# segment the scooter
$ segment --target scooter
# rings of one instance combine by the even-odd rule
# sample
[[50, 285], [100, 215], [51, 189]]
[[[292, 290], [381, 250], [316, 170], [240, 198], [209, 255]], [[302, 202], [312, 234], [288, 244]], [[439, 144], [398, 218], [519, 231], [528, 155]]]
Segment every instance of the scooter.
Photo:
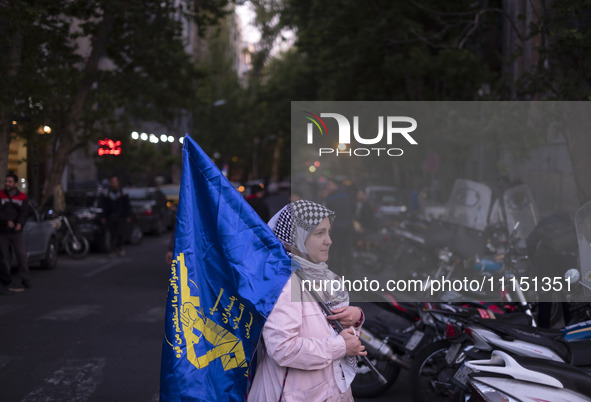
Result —
[[422, 339], [424, 334], [419, 328], [420, 324], [417, 305], [413, 303], [396, 303], [392, 298], [388, 303], [372, 303], [364, 307], [367, 318], [361, 330], [359, 338], [366, 348], [368, 358], [386, 378], [387, 384], [381, 384], [362, 362], [358, 362], [357, 374], [352, 384], [352, 391], [354, 396], [360, 398], [368, 398], [375, 397], [383, 393], [393, 385], [397, 379], [401, 369], [410, 367], [409, 355], [418, 345]]
[[[476, 319], [470, 321], [466, 320], [450, 324], [452, 328], [445, 334], [457, 334], [448, 340], [453, 344], [445, 353], [445, 360], [439, 368], [437, 374], [441, 381], [432, 383], [432, 387], [439, 390], [439, 394], [455, 398], [469, 392], [468, 386], [469, 378], [473, 376], [474, 370], [473, 360], [490, 358], [491, 354], [500, 352], [531, 359], [537, 359], [586, 370], [588, 373], [591, 368], [591, 320], [584, 321], [569, 325], [561, 329], [546, 329], [515, 325], [508, 325], [502, 322]], [[569, 269], [565, 275], [565, 279], [569, 280], [572, 285], [580, 282], [581, 288], [573, 288], [573, 294], [577, 294], [589, 287], [579, 280], [580, 274], [577, 269]], [[442, 372], [446, 372], [447, 376], [443, 379]]]
[[370, 374], [368, 369], [362, 364], [358, 364], [357, 376], [351, 385], [354, 397], [375, 397], [386, 391], [396, 380], [401, 369], [410, 369], [414, 358], [423, 349], [434, 343], [447, 345], [443, 333], [443, 325], [441, 320], [432, 320], [429, 311], [434, 308], [443, 311], [452, 307], [442, 304], [411, 302], [396, 302], [390, 294], [383, 295], [389, 298], [389, 303], [374, 303], [375, 308], [383, 311], [373, 311], [366, 316], [375, 318], [367, 319], [362, 328], [359, 338], [366, 348], [370, 361], [383, 373], [387, 380], [387, 384], [380, 384]]
[[[432, 350], [447, 350], [450, 345], [445, 333], [448, 322], [458, 316], [491, 316], [495, 314], [480, 303], [457, 305], [447, 303], [397, 302], [391, 294], [384, 294], [389, 299], [389, 303], [378, 303], [373, 306], [382, 310], [368, 312], [367, 317], [374, 317], [365, 321], [359, 338], [366, 348], [370, 361], [383, 373], [387, 380], [387, 384], [380, 384], [363, 364], [358, 364], [358, 373], [352, 385], [352, 390], [355, 397], [375, 397], [386, 391], [396, 380], [401, 369], [412, 370], [419, 361], [423, 361], [425, 354]], [[530, 318], [522, 314], [518, 314], [520, 322], [524, 322]], [[498, 312], [499, 306], [494, 306]]]
[[591, 376], [584, 370], [562, 363], [546, 360], [514, 357], [502, 351], [493, 351], [490, 359], [465, 362], [466, 366], [475, 372], [467, 382], [474, 396], [474, 400], [483, 402], [504, 401], [558, 401], [581, 402], [591, 400]]
[[[466, 352], [473, 347], [463, 331], [459, 323], [477, 321], [489, 322], [493, 325], [504, 322], [506, 326], [523, 325], [531, 325], [532, 317], [514, 306], [506, 306], [504, 311], [498, 304], [473, 304], [468, 306], [464, 305], [461, 310], [454, 312], [429, 311], [430, 319], [439, 321], [444, 328], [443, 331], [444, 339], [426, 347], [416, 355], [409, 370], [409, 380], [411, 384], [411, 394], [415, 402], [445, 401], [451, 398], [456, 398], [463, 393], [463, 384], [454, 384], [454, 374], [460, 367]], [[462, 360], [455, 359], [461, 353]]]
[[425, 349], [414, 361], [409, 374], [411, 383], [419, 385], [412, 387], [413, 401], [458, 400], [468, 393], [467, 381], [473, 372], [468, 364], [470, 360], [490, 358], [492, 351], [499, 350], [519, 356], [553, 361], [574, 366], [590, 368], [591, 362], [591, 321], [566, 327], [561, 330], [534, 328], [522, 322], [509, 322], [505, 320], [462, 317], [456, 317], [452, 320], [448, 320], [445, 333], [449, 347], [442, 345]]
[[[565, 327], [561, 330], [551, 329], [508, 327], [501, 324], [490, 325], [482, 322], [465, 326], [465, 331], [473, 341], [476, 348], [483, 351], [490, 351], [494, 349], [500, 349], [506, 352], [518, 355], [556, 361], [577, 366], [591, 366], [591, 321], [584, 322]], [[591, 202], [582, 206], [575, 215], [575, 222], [579, 247], [579, 261], [581, 269], [588, 270], [591, 262], [591, 244], [588, 240], [591, 236]], [[565, 275], [568, 290], [567, 295], [576, 301], [588, 300], [587, 295], [591, 286], [581, 279], [580, 271], [576, 269], [569, 269]]]

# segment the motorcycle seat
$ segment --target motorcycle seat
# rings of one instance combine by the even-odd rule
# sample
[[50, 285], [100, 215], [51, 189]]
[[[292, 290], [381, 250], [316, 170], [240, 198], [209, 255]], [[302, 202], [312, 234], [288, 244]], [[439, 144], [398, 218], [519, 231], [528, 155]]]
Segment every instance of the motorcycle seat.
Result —
[[500, 335], [503, 339], [508, 341], [519, 340], [548, 348], [554, 352], [566, 362], [571, 361], [571, 355], [568, 345], [562, 341], [562, 332], [557, 329], [536, 328], [529, 326], [517, 325], [495, 320], [478, 320], [477, 324], [482, 326]]
[[562, 339], [562, 331], [558, 329], [533, 327], [530, 325], [519, 325], [517, 322], [509, 320], [486, 320], [478, 318], [473, 320], [478, 324], [495, 330], [515, 339], [527, 340], [532, 337], [541, 337], [553, 340], [558, 339]]
[[567, 344], [570, 350], [570, 359], [566, 360], [575, 366], [591, 366], [591, 340], [586, 339], [581, 341], [568, 342]]
[[519, 313], [508, 313], [504, 314], [499, 314], [495, 315], [495, 321], [505, 323], [509, 323], [513, 325], [530, 326], [531, 324], [531, 317], [525, 314]]
[[532, 337], [543, 337], [551, 340], [562, 339], [562, 331], [558, 329], [533, 327], [527, 324], [520, 325], [518, 322], [510, 320], [488, 320], [477, 318], [473, 321], [479, 325], [502, 333], [508, 337], [511, 338], [523, 340], [528, 340]]
[[544, 360], [532, 358], [514, 357], [517, 362], [525, 368], [543, 373], [551, 376], [559, 380], [564, 386], [564, 387], [588, 396], [591, 396], [591, 377], [588, 373], [581, 369], [568, 364], [548, 360]]

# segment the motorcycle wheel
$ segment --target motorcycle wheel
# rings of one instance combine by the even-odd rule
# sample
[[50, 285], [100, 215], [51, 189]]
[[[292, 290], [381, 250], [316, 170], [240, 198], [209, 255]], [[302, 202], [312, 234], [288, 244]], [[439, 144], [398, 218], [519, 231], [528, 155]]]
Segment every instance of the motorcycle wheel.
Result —
[[102, 234], [104, 235], [100, 238], [99, 247], [99, 251], [105, 252], [107, 253], [111, 251], [111, 236], [110, 232], [107, 230]]
[[130, 244], [135, 245], [139, 244], [142, 241], [143, 237], [143, 233], [141, 229], [138, 225], [134, 224], [132, 227], [131, 232], [129, 239]]
[[357, 398], [370, 398], [378, 396], [382, 394], [394, 384], [400, 372], [400, 366], [388, 359], [378, 359], [369, 353], [367, 356], [370, 361], [387, 380], [387, 384], [382, 384], [371, 370], [360, 360], [358, 360], [357, 369], [357, 373], [351, 385], [353, 396]]
[[88, 240], [84, 236], [78, 235], [71, 236], [73, 235], [68, 234], [64, 240], [64, 244], [66, 252], [70, 257], [77, 259], [84, 258], [88, 254], [90, 247]]
[[427, 346], [417, 354], [412, 363], [409, 374], [410, 378], [411, 394], [414, 402], [429, 402], [457, 400], [458, 396], [452, 396], [450, 391], [455, 387], [451, 381], [458, 367], [449, 366], [446, 361], [446, 353], [450, 345], [447, 341], [437, 341]]
[[153, 233], [157, 236], [163, 235], [166, 230], [166, 226], [162, 218], [157, 219], [157, 220], [153, 229]]
[[57, 266], [58, 256], [58, 247], [56, 238], [51, 238], [49, 242], [43, 259], [40, 263], [41, 268], [46, 269], [53, 269]]

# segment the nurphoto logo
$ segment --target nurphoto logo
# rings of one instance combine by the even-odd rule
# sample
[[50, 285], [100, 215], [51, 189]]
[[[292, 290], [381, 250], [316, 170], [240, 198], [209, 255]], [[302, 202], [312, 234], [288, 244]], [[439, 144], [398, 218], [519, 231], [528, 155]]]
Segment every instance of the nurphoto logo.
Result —
[[[401, 137], [411, 145], [418, 145], [417, 141], [409, 134], [417, 128], [417, 121], [413, 118], [405, 116], [377, 116], [377, 134], [360, 133], [359, 124], [359, 116], [352, 116], [353, 123], [351, 128], [350, 120], [344, 115], [337, 113], [320, 113], [319, 115], [306, 111], [306, 119], [310, 121], [307, 125], [307, 145], [314, 145], [314, 132], [318, 133], [322, 136], [329, 136], [327, 125], [323, 119], [334, 119], [338, 126], [338, 140], [335, 147], [318, 147], [318, 156], [333, 154], [337, 156], [344, 155], [362, 157], [373, 155], [401, 156], [404, 152], [401, 148], [391, 147], [396, 139]], [[352, 147], [358, 144], [366, 147]]]

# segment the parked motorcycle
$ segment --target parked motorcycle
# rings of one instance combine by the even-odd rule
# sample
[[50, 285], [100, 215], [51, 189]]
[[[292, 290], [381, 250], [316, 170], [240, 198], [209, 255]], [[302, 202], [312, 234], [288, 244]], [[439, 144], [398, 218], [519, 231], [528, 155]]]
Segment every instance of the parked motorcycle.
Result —
[[352, 384], [352, 392], [355, 397], [368, 398], [374, 397], [383, 393], [393, 385], [398, 377], [401, 368], [409, 368], [409, 363], [405, 345], [409, 345], [410, 353], [417, 346], [414, 340], [409, 342], [417, 328], [418, 313], [417, 306], [412, 303], [384, 303], [371, 303], [364, 307], [367, 317], [360, 334], [360, 339], [366, 348], [368, 358], [384, 376], [387, 380], [387, 384], [381, 384], [364, 364], [360, 361], [357, 368], [357, 374]]
[[[424, 253], [433, 256], [421, 267], [413, 266], [403, 267], [405, 272], [397, 274], [403, 279], [422, 280], [428, 285], [430, 280], [443, 278], [447, 279], [482, 278], [482, 275], [490, 275], [502, 268], [502, 256], [506, 251], [509, 235], [513, 230], [516, 241], [512, 247], [525, 251], [525, 240], [538, 221], [537, 211], [530, 191], [524, 184], [516, 185], [504, 190], [498, 197], [494, 195], [493, 190], [486, 184], [463, 179], [457, 179], [452, 190], [443, 215], [437, 220], [431, 222], [429, 228], [418, 233], [408, 230], [395, 229], [394, 234], [402, 241], [411, 241], [420, 245]], [[422, 300], [442, 301], [454, 301], [454, 295], [449, 291], [444, 299], [439, 291], [432, 292], [427, 288]], [[474, 299], [480, 299], [483, 295], [474, 295]], [[456, 295], [460, 300], [464, 295]], [[517, 222], [521, 223], [515, 228]], [[498, 293], [493, 296], [498, 298]]]
[[56, 217], [50, 220], [57, 233], [60, 249], [64, 250], [71, 258], [78, 259], [84, 258], [88, 254], [90, 247], [88, 239], [74, 230], [68, 218], [64, 215], [57, 215]]
[[445, 401], [461, 399], [468, 392], [467, 381], [473, 371], [467, 363], [472, 360], [489, 358], [493, 350], [501, 350], [514, 355], [560, 362], [580, 367], [591, 367], [591, 340], [567, 342], [568, 337], [572, 338], [585, 333], [587, 338], [591, 337], [591, 322], [573, 327], [567, 327], [562, 330], [536, 328], [522, 324], [495, 319], [468, 318], [464, 317], [460, 320], [449, 320], [446, 332], [449, 347], [439, 345], [425, 349], [421, 355], [417, 356], [410, 371], [413, 401]]
[[[432, 355], [426, 356], [425, 364], [430, 370], [414, 370], [413, 377], [421, 376], [428, 379], [428, 387], [413, 387], [416, 393], [423, 394], [429, 391], [443, 400], [456, 399], [472, 391], [481, 401], [496, 400], [503, 400], [500, 394], [508, 385], [519, 386], [512, 383], [504, 383], [502, 388], [495, 389], [491, 384], [502, 385], [494, 379], [485, 381], [478, 375], [474, 374], [474, 370], [490, 370], [491, 365], [500, 363], [507, 364], [513, 362], [504, 358], [500, 360], [499, 356], [506, 354], [544, 361], [535, 363], [540, 366], [554, 365], [565, 372], [577, 373], [580, 368], [591, 369], [591, 321], [579, 322], [561, 329], [544, 329], [527, 326], [509, 325], [496, 321], [478, 319], [468, 320], [464, 319], [451, 323], [446, 333], [452, 346], [446, 350], [432, 351]], [[591, 261], [591, 229], [591, 202], [579, 209], [575, 217], [579, 247], [579, 261], [582, 268], [589, 269]], [[574, 301], [579, 301], [577, 308], [581, 318], [587, 318], [589, 314], [589, 304], [582, 301], [588, 299], [588, 292], [591, 287], [581, 279], [578, 269], [569, 269], [565, 275], [569, 291], [567, 296]], [[545, 388], [549, 384], [519, 385], [527, 393], [512, 395], [522, 396], [542, 388], [546, 395], [555, 395], [553, 389]], [[430, 395], [422, 398], [415, 395], [415, 400], [436, 400]], [[501, 399], [487, 399], [482, 392], [495, 395]], [[500, 368], [503, 374], [511, 375], [511, 369]], [[547, 397], [543, 400], [561, 400]], [[511, 381], [523, 380], [523, 378], [515, 378]], [[556, 393], [556, 398], [562, 397]]]
[[[375, 397], [386, 391], [396, 380], [401, 368], [411, 370], [416, 361], [422, 361], [426, 350], [446, 350], [450, 344], [445, 335], [448, 320], [452, 317], [459, 316], [470, 316], [491, 315], [495, 314], [479, 303], [459, 305], [444, 303], [397, 302], [390, 293], [383, 296], [388, 299], [389, 303], [372, 303], [372, 310], [367, 312], [367, 319], [362, 328], [360, 339], [365, 346], [370, 360], [384, 375], [387, 380], [387, 384], [381, 384], [361, 362], [358, 366], [358, 373], [352, 385], [353, 394], [357, 397]], [[489, 306], [497, 309], [498, 313], [503, 314], [502, 307], [496, 306]]]
[[447, 401], [460, 395], [464, 388], [454, 384], [454, 375], [459, 368], [465, 355], [461, 355], [462, 359], [458, 361], [457, 354], [464, 353], [472, 347], [459, 323], [476, 321], [489, 322], [494, 326], [504, 322], [506, 326], [521, 325], [528, 325], [532, 318], [517, 306], [513, 305], [488, 304], [466, 304], [459, 309], [446, 311], [433, 310], [425, 312], [430, 320], [440, 322], [439, 326], [443, 328], [443, 339], [430, 345], [422, 350], [415, 357], [409, 370], [412, 397], [414, 402], [441, 401]]
[[401, 368], [409, 369], [413, 358], [416, 353], [431, 343], [443, 339], [441, 328], [437, 328], [433, 323], [421, 320], [421, 310], [431, 308], [431, 304], [416, 303], [410, 302], [398, 303], [389, 295], [383, 295], [391, 300], [387, 303], [372, 303], [373, 311], [368, 311], [367, 319], [361, 330], [360, 339], [366, 348], [370, 361], [383, 373], [387, 380], [386, 384], [380, 384], [362, 363], [358, 364], [358, 373], [352, 384], [352, 389], [354, 397], [374, 397], [380, 395], [393, 385], [397, 378]]
[[[533, 348], [520, 347], [532, 356], [541, 351], [543, 355], [532, 358], [515, 356], [515, 351], [517, 343], [512, 343], [507, 337], [487, 338], [495, 348], [505, 350], [494, 350], [489, 358], [476, 360], [466, 361], [463, 371], [473, 371], [467, 382], [476, 401], [489, 402], [503, 400], [591, 401], [591, 379], [590, 375], [591, 361], [591, 321], [585, 321], [567, 326], [561, 330], [561, 337], [558, 344], [555, 337], [549, 341], [538, 331], [536, 339], [540, 339], [544, 345]], [[567, 299], [576, 303], [580, 311], [587, 311], [579, 317], [585, 318], [589, 316], [588, 298], [591, 288], [591, 201], [581, 207], [575, 215], [575, 223], [577, 234], [580, 273], [577, 269], [568, 270], [566, 276], [570, 283]], [[482, 332], [475, 338], [482, 342], [489, 333]]]

